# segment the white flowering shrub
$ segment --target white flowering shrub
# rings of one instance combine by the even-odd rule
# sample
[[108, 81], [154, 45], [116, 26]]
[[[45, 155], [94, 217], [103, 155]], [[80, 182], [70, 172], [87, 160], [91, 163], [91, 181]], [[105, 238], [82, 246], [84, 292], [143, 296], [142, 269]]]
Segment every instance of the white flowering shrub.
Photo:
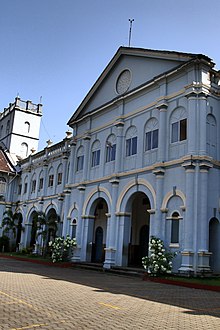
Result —
[[73, 251], [73, 248], [77, 246], [76, 240], [74, 237], [72, 240], [68, 234], [64, 240], [64, 237], [59, 237], [55, 238], [55, 240], [49, 242], [49, 246], [51, 249], [52, 255], [51, 253], [52, 261], [55, 262], [66, 261], [71, 255]]
[[175, 257], [176, 253], [166, 252], [164, 246], [164, 244], [162, 240], [156, 237], [152, 236], [149, 243], [149, 247], [150, 257], [146, 256], [142, 258], [142, 263], [144, 268], [147, 269], [150, 274], [157, 276], [169, 273], [171, 273], [172, 267], [172, 259]]

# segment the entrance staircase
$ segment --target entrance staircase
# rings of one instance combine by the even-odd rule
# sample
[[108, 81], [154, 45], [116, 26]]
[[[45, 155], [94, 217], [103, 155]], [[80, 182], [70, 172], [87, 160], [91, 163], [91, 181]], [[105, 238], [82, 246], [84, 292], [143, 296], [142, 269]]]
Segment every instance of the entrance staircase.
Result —
[[72, 265], [73, 268], [77, 268], [84, 269], [92, 271], [98, 271], [102, 272], [111, 273], [119, 275], [126, 276], [143, 277], [146, 272], [143, 267], [125, 267], [113, 266], [109, 269], [107, 269], [103, 268], [103, 264], [101, 263], [94, 263], [80, 262], [76, 262], [78, 263], [73, 263]]

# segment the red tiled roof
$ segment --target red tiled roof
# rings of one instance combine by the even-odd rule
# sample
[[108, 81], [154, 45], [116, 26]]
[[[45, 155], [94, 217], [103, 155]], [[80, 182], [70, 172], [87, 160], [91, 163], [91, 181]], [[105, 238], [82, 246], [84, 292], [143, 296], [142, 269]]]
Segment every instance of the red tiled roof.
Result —
[[14, 172], [12, 165], [10, 164], [6, 156], [2, 150], [0, 148], [0, 172]]

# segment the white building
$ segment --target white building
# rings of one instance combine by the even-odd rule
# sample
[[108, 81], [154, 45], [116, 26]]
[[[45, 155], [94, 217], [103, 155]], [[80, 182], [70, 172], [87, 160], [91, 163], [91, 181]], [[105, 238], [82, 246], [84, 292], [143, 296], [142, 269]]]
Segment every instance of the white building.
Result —
[[73, 129], [73, 136], [68, 135], [63, 141], [28, 157], [20, 162], [21, 174], [16, 186], [9, 198], [15, 207], [15, 211], [21, 214], [26, 228], [20, 240], [23, 246], [33, 245], [35, 241], [35, 232], [32, 225], [34, 212], [43, 211], [48, 216], [57, 220], [59, 234], [76, 236], [78, 245], [74, 257], [74, 261], [103, 262], [104, 267], [141, 265], [141, 258], [148, 253], [147, 247], [151, 234], [161, 238], [169, 250], [180, 252], [174, 261], [173, 271], [199, 273], [208, 271], [220, 272], [219, 239], [220, 235], [219, 212], [219, 170], [220, 140], [218, 126], [220, 121], [219, 86], [219, 72], [214, 69], [214, 63], [206, 55], [121, 47], [90, 90], [67, 124]]

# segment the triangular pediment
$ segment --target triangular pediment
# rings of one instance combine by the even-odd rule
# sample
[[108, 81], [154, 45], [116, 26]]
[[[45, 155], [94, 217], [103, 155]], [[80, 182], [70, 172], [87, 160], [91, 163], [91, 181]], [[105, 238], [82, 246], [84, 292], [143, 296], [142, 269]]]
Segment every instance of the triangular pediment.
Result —
[[[87, 114], [94, 112], [97, 109], [112, 102], [118, 98], [119, 99], [129, 93], [157, 78], [161, 77], [166, 73], [171, 72], [186, 62], [190, 61], [195, 58], [202, 55], [183, 53], [171, 51], [160, 51], [145, 49], [125, 47], [120, 47], [115, 55], [100, 76], [88, 93], [76, 111], [70, 119], [68, 123], [70, 125]], [[208, 59], [205, 55], [204, 58]]]

